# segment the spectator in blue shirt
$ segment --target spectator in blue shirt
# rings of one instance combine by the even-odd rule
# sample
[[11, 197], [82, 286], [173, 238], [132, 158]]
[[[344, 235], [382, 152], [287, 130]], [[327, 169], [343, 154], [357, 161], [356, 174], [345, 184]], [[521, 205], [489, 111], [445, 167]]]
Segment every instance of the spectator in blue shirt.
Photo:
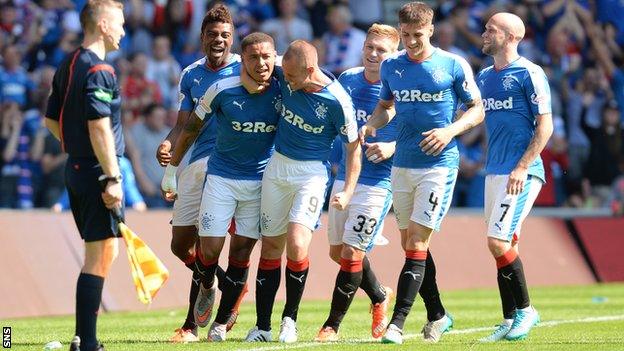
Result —
[[10, 103], [17, 103], [20, 109], [24, 110], [28, 104], [30, 93], [34, 90], [35, 86], [25, 70], [20, 65], [22, 56], [17, 47], [13, 45], [7, 45], [2, 51], [2, 55], [4, 59], [2, 71], [0, 69], [0, 102], [4, 105]]

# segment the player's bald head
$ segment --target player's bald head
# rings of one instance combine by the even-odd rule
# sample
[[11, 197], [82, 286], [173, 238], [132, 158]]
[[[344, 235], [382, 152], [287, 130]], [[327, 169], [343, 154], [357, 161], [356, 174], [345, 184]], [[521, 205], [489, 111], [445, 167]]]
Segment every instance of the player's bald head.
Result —
[[519, 41], [523, 39], [525, 34], [525, 27], [523, 22], [520, 17], [515, 14], [504, 12], [494, 14], [490, 19], [490, 22], [506, 32], [513, 35], [515, 40]]
[[288, 48], [283, 57], [283, 61], [288, 61], [294, 63], [298, 66], [305, 69], [311, 67], [315, 68], [318, 67], [318, 54], [316, 49], [313, 45], [308, 42], [304, 40], [296, 40], [291, 43]]

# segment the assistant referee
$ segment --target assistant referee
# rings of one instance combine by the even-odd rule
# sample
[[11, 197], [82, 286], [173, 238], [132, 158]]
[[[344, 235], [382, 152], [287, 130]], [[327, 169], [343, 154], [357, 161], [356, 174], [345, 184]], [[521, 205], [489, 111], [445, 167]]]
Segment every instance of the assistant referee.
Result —
[[118, 226], [110, 210], [122, 208], [121, 174], [119, 168], [118, 159], [124, 151], [120, 109], [121, 105], [118, 84], [114, 69], [104, 61], [106, 53], [117, 50], [124, 31], [123, 3], [112, 0], [89, 0], [80, 13], [80, 20], [84, 33], [84, 40], [81, 47], [67, 56], [56, 71], [46, 114], [46, 126], [61, 143], [62, 149], [69, 154], [65, 172], [65, 180], [69, 195], [72, 212], [79, 232], [85, 243], [85, 261], [77, 281], [76, 298], [76, 325], [75, 336], [70, 345], [70, 350], [79, 351], [105, 350], [96, 337], [97, 316], [101, 300], [103, 284], [118, 251]]

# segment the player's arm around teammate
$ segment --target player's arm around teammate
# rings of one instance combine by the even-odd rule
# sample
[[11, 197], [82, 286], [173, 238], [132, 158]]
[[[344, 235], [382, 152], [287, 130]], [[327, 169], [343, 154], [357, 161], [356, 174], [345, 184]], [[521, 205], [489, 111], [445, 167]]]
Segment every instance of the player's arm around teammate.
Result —
[[[162, 182], [162, 188], [168, 197], [174, 197], [176, 192], [175, 169], [207, 118], [217, 118], [217, 142], [215, 150], [208, 163], [208, 173], [202, 196], [200, 219], [200, 253], [198, 265], [204, 273], [200, 278], [204, 290], [212, 289], [219, 256], [225, 241], [225, 236], [232, 217], [237, 220], [237, 233], [232, 235], [229, 255], [230, 261], [223, 285], [224, 292], [216, 319], [209, 333], [209, 339], [213, 341], [225, 340], [225, 329], [229, 313], [245, 285], [250, 253], [259, 235], [260, 179], [264, 165], [271, 153], [277, 120], [276, 101], [280, 99], [276, 81], [270, 94], [248, 94], [241, 85], [238, 75], [217, 81], [209, 87], [178, 138], [172, 158]], [[257, 80], [268, 81], [273, 71], [275, 55], [272, 39], [263, 33], [254, 33], [243, 40], [243, 63], [242, 70]], [[205, 313], [199, 313], [209, 319], [211, 308], [205, 308]]]
[[[312, 54], [313, 48], [306, 47], [310, 45], [301, 41], [291, 44], [296, 54], [284, 56], [283, 66], [285, 78], [289, 85], [289, 89], [293, 91], [302, 89], [306, 91], [314, 91], [329, 84], [331, 80], [322, 73], [315, 61], [316, 53]], [[287, 233], [282, 235], [263, 238], [263, 253], [271, 257], [279, 257], [286, 247], [288, 259], [298, 261], [307, 257], [307, 251], [311, 237], [311, 230], [298, 223], [292, 222], [288, 224]], [[343, 189], [330, 199], [330, 206], [342, 210], [347, 206], [353, 194], [361, 168], [361, 152], [358, 141], [346, 142], [346, 161], [347, 175]]]
[[[170, 341], [177, 343], [198, 341], [198, 327], [205, 327], [209, 321], [201, 316], [198, 309], [193, 308], [199, 302], [211, 300], [213, 291], [200, 289], [199, 278], [201, 274], [196, 263], [198, 262], [198, 218], [208, 160], [213, 152], [216, 138], [216, 119], [211, 118], [201, 131], [195, 142], [188, 164], [179, 174], [178, 192], [173, 206], [171, 246], [171, 251], [193, 272], [189, 293], [189, 305], [185, 320], [182, 326], [176, 330]], [[175, 127], [159, 147], [156, 156], [161, 166], [167, 166], [171, 159], [172, 147], [189, 119], [199, 100], [214, 81], [232, 75], [240, 67], [240, 57], [230, 52], [234, 35], [234, 26], [229, 9], [224, 5], [218, 5], [211, 8], [204, 16], [201, 26], [201, 48], [205, 56], [186, 67], [182, 73], [179, 85], [178, 117]], [[237, 310], [228, 323], [228, 330], [236, 322]], [[217, 274], [221, 282], [224, 278], [224, 270], [218, 267]]]
[[[330, 79], [323, 74], [318, 67], [315, 59], [316, 55], [312, 53], [312, 48], [308, 48], [306, 44], [295, 43], [291, 52], [297, 52], [297, 54], [285, 55], [283, 65], [285, 78], [292, 90], [305, 90], [313, 91], [330, 83]], [[311, 240], [312, 230], [300, 223], [289, 222], [286, 233], [278, 236], [263, 236], [262, 258], [273, 259], [280, 257], [285, 247], [288, 260], [297, 262], [307, 260], [309, 244]], [[361, 169], [361, 151], [358, 141], [355, 140], [346, 144], [346, 175], [343, 189], [330, 198], [330, 206], [343, 211], [348, 204], [354, 192]], [[317, 207], [322, 206], [317, 200]]]
[[[285, 248], [287, 257], [286, 274], [286, 302], [282, 316], [279, 341], [288, 343], [297, 341], [296, 320], [308, 273], [308, 248], [320, 215], [327, 182], [327, 170], [324, 163], [327, 159], [335, 136], [339, 134], [348, 145], [349, 172], [348, 181], [339, 194], [331, 199], [333, 206], [344, 208], [349, 202], [354, 190], [360, 168], [361, 151], [357, 143], [357, 130], [351, 99], [340, 84], [323, 74], [318, 66], [318, 55], [315, 48], [305, 41], [297, 40], [290, 45], [283, 58], [282, 64], [283, 72], [278, 72], [282, 96], [282, 117], [279, 122], [275, 144], [276, 151], [271, 158], [263, 175], [261, 203], [262, 246], [256, 286], [256, 325], [248, 334], [246, 341], [271, 341], [271, 315], [281, 275], [281, 257]], [[257, 88], [258, 84], [250, 83]]]

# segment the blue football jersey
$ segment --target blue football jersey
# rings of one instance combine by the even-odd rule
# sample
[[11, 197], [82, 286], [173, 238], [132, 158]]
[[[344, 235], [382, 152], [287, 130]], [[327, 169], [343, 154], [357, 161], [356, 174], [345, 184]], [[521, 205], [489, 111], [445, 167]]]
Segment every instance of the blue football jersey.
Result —
[[0, 68], [0, 103], [4, 103], [13, 102], [18, 104], [22, 109], [26, 107], [27, 99], [29, 92], [35, 89], [36, 87], [32, 80], [29, 77], [27, 72], [23, 68], [19, 67], [14, 71], [10, 72]]
[[339, 134], [344, 142], [352, 142], [358, 139], [353, 102], [338, 80], [334, 80], [319, 91], [306, 93], [302, 90], [292, 91], [283, 76], [282, 67], [276, 67], [275, 71], [278, 78], [282, 94], [281, 117], [279, 121], [275, 144], [275, 150], [291, 159], [305, 161], [315, 160], [327, 162], [335, 136]]
[[[339, 81], [347, 91], [353, 100], [358, 129], [368, 121], [379, 100], [379, 95], [381, 88], [381, 81], [371, 82], [364, 77], [364, 67], [355, 67], [344, 72], [339, 76]], [[386, 188], [390, 190], [390, 176], [393, 158], [377, 163], [370, 162], [364, 155], [366, 148], [362, 145], [362, 166], [360, 175], [358, 179], [358, 183], [366, 185]], [[391, 142], [395, 141], [397, 136], [396, 119], [392, 119], [385, 127], [378, 130], [376, 137], [367, 137], [367, 143], [384, 142]], [[343, 151], [336, 179], [341, 180], [345, 180], [346, 152]], [[344, 144], [340, 145], [344, 148]]]
[[217, 131], [215, 148], [208, 162], [208, 173], [231, 179], [252, 180], [261, 180], [266, 165], [272, 153], [276, 129], [281, 110], [281, 95], [277, 80], [273, 79], [267, 91], [259, 94], [249, 94], [243, 86], [237, 71], [237, 75], [219, 80], [209, 87], [194, 112], [202, 119], [211, 117], [216, 120]]
[[[536, 126], [536, 116], [551, 113], [551, 98], [548, 80], [542, 68], [526, 59], [521, 57], [503, 69], [497, 70], [492, 66], [487, 67], [477, 74], [476, 80], [482, 94], [485, 113], [485, 122], [488, 139], [488, 149], [486, 163], [486, 174], [510, 174], [527, 149], [534, 135]], [[542, 159], [538, 156], [529, 168], [528, 173], [545, 181]]]
[[[226, 64], [217, 70], [212, 70], [206, 66], [206, 57], [201, 59], [186, 67], [182, 72], [179, 85], [179, 111], [187, 111], [192, 112], [195, 108], [199, 100], [210, 86], [217, 80], [230, 76], [237, 73], [240, 66], [240, 56], [236, 54], [232, 54]], [[189, 162], [190, 163], [210, 155], [214, 149], [216, 134], [216, 119], [210, 119], [204, 126], [194, 145]]]
[[412, 61], [404, 50], [382, 62], [380, 72], [382, 86], [379, 98], [386, 100], [394, 100], [395, 104], [398, 134], [394, 162], [394, 166], [408, 168], [459, 167], [459, 156], [455, 139], [452, 139], [439, 156], [427, 155], [422, 152], [419, 144], [424, 138], [422, 133], [435, 128], [444, 128], [452, 123], [458, 103], [479, 100], [480, 96], [471, 68], [465, 59], [435, 47], [433, 54], [427, 59], [421, 62]]

